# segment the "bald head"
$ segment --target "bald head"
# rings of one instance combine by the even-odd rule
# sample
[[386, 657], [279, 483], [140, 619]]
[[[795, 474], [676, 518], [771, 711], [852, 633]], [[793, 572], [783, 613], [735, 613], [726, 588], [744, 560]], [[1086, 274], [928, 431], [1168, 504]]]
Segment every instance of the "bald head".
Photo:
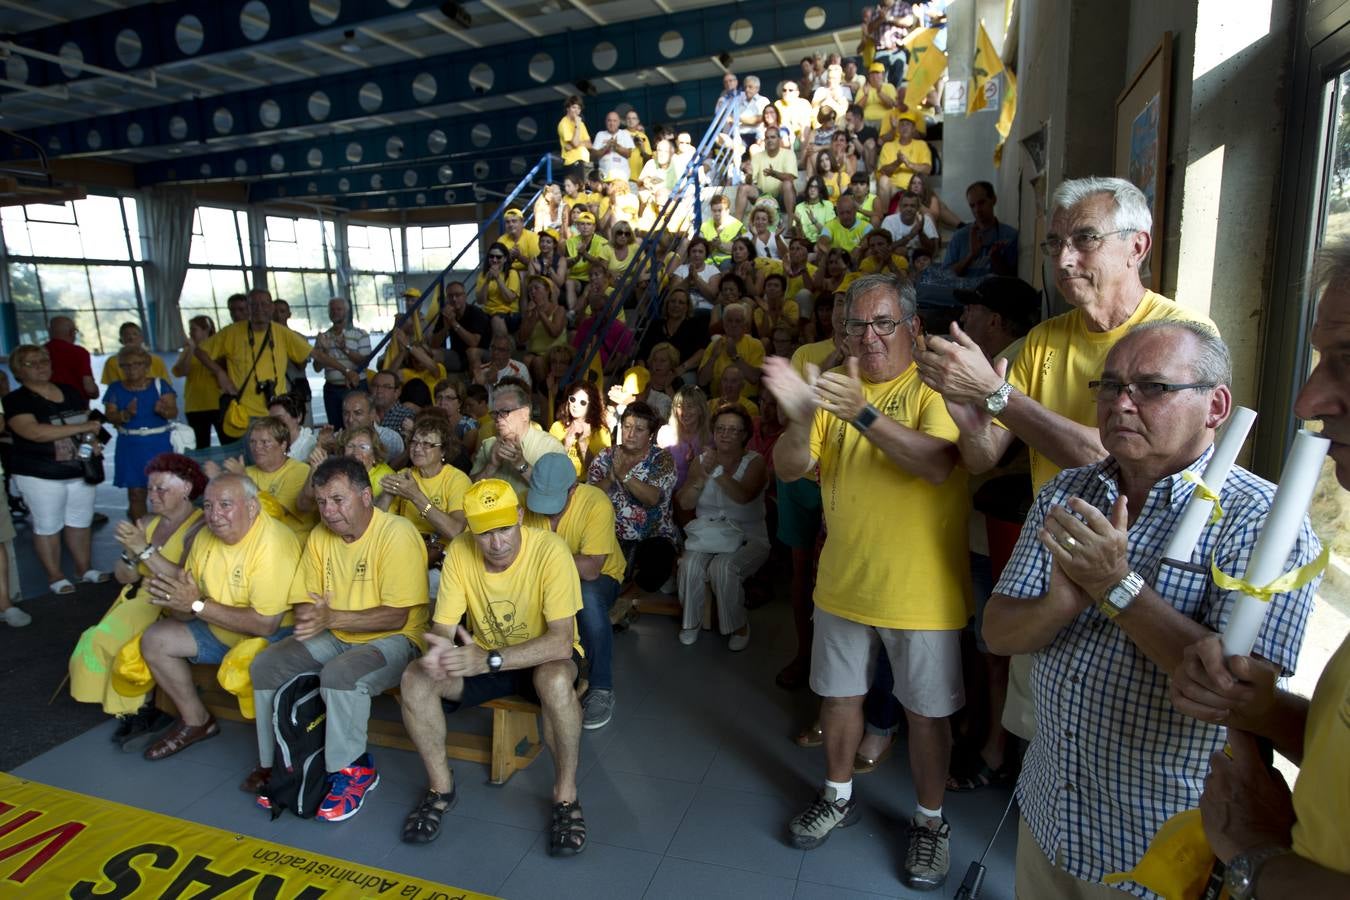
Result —
[[64, 316], [58, 316], [51, 319], [49, 325], [49, 333], [51, 338], [68, 341], [73, 341], [76, 333], [76, 329], [75, 324], [71, 318]]

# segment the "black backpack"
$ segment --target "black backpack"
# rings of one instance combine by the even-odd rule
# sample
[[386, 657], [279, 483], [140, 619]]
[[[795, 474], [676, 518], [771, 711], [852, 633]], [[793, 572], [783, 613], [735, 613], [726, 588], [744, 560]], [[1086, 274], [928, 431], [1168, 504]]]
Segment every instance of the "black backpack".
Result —
[[272, 773], [267, 783], [259, 791], [259, 795], [269, 800], [272, 820], [279, 817], [283, 809], [290, 809], [300, 818], [313, 818], [327, 790], [324, 760], [326, 707], [321, 695], [319, 674], [308, 671], [292, 677], [276, 693], [273, 706], [272, 725], [276, 747], [276, 755]]

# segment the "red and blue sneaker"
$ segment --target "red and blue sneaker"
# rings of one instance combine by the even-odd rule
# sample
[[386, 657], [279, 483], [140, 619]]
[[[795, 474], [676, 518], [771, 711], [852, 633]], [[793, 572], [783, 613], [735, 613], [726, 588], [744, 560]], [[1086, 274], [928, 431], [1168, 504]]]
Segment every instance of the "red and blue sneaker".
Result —
[[316, 818], [334, 822], [343, 821], [355, 815], [360, 809], [366, 794], [379, 784], [379, 776], [373, 765], [373, 758], [366, 752], [352, 764], [330, 775], [330, 790], [316, 812]]

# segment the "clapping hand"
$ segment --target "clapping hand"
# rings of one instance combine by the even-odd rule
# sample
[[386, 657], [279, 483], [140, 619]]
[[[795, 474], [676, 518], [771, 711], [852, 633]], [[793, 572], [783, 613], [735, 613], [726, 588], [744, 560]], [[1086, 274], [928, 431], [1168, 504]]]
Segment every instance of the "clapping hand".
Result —
[[312, 602], [296, 604], [293, 608], [295, 637], [300, 640], [306, 640], [329, 629], [332, 617], [328, 596], [310, 592], [309, 596]]
[[150, 602], [154, 605], [178, 613], [191, 613], [192, 604], [203, 597], [193, 577], [183, 570], [176, 570], [173, 574], [166, 576], [155, 574], [149, 581]]
[[820, 375], [818, 367], [810, 363], [806, 364], [806, 379], [802, 378], [792, 367], [788, 359], [780, 357], [768, 357], [764, 362], [762, 383], [778, 401], [780, 410], [789, 421], [799, 425], [809, 423], [817, 406], [815, 384]]

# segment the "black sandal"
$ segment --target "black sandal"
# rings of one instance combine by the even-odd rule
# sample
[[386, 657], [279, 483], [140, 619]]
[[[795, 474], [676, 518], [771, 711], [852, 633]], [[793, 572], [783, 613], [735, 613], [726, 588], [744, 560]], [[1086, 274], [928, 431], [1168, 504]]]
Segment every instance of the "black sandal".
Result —
[[581, 808], [577, 801], [554, 803], [552, 810], [552, 820], [550, 828], [550, 842], [548, 851], [550, 856], [572, 856], [580, 853], [585, 848], [587, 837], [586, 826]]
[[401, 836], [403, 842], [413, 844], [424, 844], [432, 842], [439, 836], [442, 817], [454, 807], [457, 798], [454, 786], [448, 793], [440, 793], [429, 789], [424, 797], [406, 819]]

